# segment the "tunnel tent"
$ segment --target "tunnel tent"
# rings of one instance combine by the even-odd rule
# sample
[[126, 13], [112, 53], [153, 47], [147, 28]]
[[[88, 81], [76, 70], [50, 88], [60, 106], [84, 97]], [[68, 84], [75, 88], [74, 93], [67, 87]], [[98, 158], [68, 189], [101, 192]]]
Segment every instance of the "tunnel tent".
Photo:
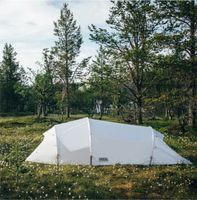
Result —
[[26, 160], [26, 161], [50, 164], [70, 164], [93, 165], [102, 165], [125, 164], [148, 165], [157, 165], [180, 164], [191, 164], [191, 162], [178, 154], [163, 141], [164, 136], [159, 132], [158, 132], [151, 127], [132, 125], [92, 119], [86, 118], [72, 121], [56, 125], [44, 133], [44, 139], [40, 144]]

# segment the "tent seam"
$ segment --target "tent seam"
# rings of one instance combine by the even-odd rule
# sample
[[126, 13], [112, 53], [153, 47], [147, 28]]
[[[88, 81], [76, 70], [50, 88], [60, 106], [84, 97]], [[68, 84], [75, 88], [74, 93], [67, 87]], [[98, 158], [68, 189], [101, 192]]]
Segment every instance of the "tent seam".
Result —
[[87, 118], [88, 128], [89, 132], [89, 136], [90, 148], [90, 164], [92, 164], [92, 137], [90, 125], [90, 120], [91, 119]]
[[55, 132], [56, 144], [57, 153], [56, 158], [57, 165], [61, 164], [59, 162], [59, 156], [60, 158], [59, 152], [58, 145], [59, 147], [58, 142], [58, 140], [56, 130], [56, 125], [54, 125]]
[[[157, 147], [157, 148], [167, 154], [171, 157], [177, 160], [176, 156], [173, 155], [163, 149], [164, 148]], [[179, 162], [176, 162], [180, 164], [180, 162], [181, 164], [183, 159], [178, 159]], [[182, 156], [180, 154], [179, 156], [182, 158]]]
[[150, 159], [150, 165], [152, 165], [153, 160], [153, 156], [155, 145], [155, 135], [152, 127], [150, 127], [152, 131], [152, 149]]

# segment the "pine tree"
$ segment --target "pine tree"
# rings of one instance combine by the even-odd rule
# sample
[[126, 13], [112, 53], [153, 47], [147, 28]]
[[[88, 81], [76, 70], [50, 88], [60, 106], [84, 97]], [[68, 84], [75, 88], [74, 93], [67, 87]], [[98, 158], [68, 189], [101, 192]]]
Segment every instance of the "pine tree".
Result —
[[[197, 61], [196, 57], [197, 51], [196, 52], [197, 30], [197, 6], [194, 0], [190, 0], [180, 1], [156, 1], [159, 9], [159, 16], [162, 20], [164, 40], [168, 46], [172, 53], [178, 52], [177, 57], [182, 60], [183, 65], [179, 65], [176, 69], [182, 77], [182, 83], [187, 83], [187, 87], [188, 107], [188, 119], [189, 124], [193, 127], [197, 127], [197, 66]], [[173, 62], [171, 66], [176, 65], [176, 62]], [[172, 74], [174, 71], [172, 69]]]
[[79, 55], [80, 49], [82, 42], [82, 38], [80, 28], [81, 27], [77, 26], [76, 21], [73, 16], [72, 12], [68, 9], [68, 5], [64, 3], [63, 9], [62, 7], [60, 17], [58, 21], [54, 23], [55, 28], [54, 29], [54, 35], [57, 36], [57, 40], [55, 43], [56, 56], [57, 60], [56, 70], [60, 81], [61, 81], [62, 87], [61, 108], [61, 112], [63, 116], [64, 112], [64, 106], [66, 106], [66, 114], [69, 119], [70, 113], [70, 91], [69, 85], [71, 81], [71, 78], [75, 70], [76, 64], [76, 57]]
[[154, 8], [150, 1], [128, 1], [125, 0], [121, 1], [112, 1], [113, 5], [110, 11], [109, 20], [107, 20], [107, 24], [111, 27], [111, 32], [105, 29], [97, 28], [93, 25], [90, 27], [91, 35], [91, 39], [102, 45], [110, 51], [116, 61], [117, 65], [117, 70], [120, 74], [120, 78], [119, 80], [122, 85], [127, 91], [129, 95], [130, 101], [134, 103], [136, 109], [136, 113], [137, 123], [142, 123], [142, 116], [144, 100], [145, 95], [147, 87], [144, 83], [146, 73], [145, 72], [150, 69], [151, 65], [153, 44], [153, 35], [157, 25], [154, 21], [154, 16], [153, 14]]

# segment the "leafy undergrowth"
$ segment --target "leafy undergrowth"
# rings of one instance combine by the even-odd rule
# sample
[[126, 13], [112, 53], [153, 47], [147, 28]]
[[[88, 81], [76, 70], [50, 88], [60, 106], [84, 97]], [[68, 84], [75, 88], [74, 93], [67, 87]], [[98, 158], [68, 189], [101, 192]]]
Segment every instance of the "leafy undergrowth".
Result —
[[[196, 133], [181, 135], [171, 135], [165, 131], [166, 142], [179, 153], [193, 162], [193, 165], [153, 166], [135, 166], [131, 165], [99, 166], [95, 167], [74, 165], [59, 166], [30, 163], [24, 162], [26, 158], [35, 148], [39, 144], [43, 138], [42, 133], [53, 125], [61, 122], [61, 118], [57, 116], [50, 117], [39, 121], [31, 116], [26, 117], [10, 117], [0, 118], [0, 199], [91, 199], [125, 199], [129, 198], [144, 199], [144, 198], [155, 199], [173, 198], [178, 199], [184, 198], [189, 199], [196, 199], [197, 195], [196, 191], [197, 185], [197, 154], [196, 150], [197, 146]], [[163, 122], [158, 120], [145, 123], [154, 127], [161, 131], [170, 126], [172, 122]], [[75, 116], [76, 119], [82, 116]]]

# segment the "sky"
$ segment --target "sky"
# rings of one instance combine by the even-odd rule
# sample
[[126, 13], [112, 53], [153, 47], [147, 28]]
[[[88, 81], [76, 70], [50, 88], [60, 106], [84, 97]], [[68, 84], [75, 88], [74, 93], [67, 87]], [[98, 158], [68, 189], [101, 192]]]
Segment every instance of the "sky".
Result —
[[65, 2], [69, 4], [69, 9], [72, 11], [77, 22], [81, 27], [84, 42], [82, 45], [80, 54], [78, 60], [79, 61], [86, 57], [95, 55], [98, 47], [95, 43], [89, 40], [89, 33], [88, 25], [93, 24], [99, 27], [106, 28], [106, 21], [108, 17], [110, 5], [110, 0], [38, 0], [0, 0], [0, 62], [2, 59], [2, 53], [5, 43], [9, 43], [13, 45], [14, 48], [17, 53], [17, 61], [25, 68], [38, 69], [37, 61], [42, 62], [42, 49], [54, 46], [55, 37], [53, 34], [54, 25], [53, 22], [58, 20], [60, 14], [60, 10]]

